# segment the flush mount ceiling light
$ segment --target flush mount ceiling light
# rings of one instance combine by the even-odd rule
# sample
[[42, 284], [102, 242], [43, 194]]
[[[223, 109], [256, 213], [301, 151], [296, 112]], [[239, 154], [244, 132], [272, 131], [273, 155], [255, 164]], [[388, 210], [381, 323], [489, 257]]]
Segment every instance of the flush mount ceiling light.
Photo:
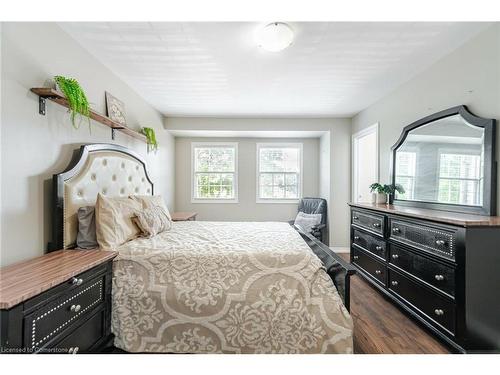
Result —
[[262, 48], [267, 51], [273, 52], [277, 52], [283, 50], [292, 44], [294, 35], [293, 31], [286, 23], [274, 22], [257, 30], [255, 37], [256, 43]]

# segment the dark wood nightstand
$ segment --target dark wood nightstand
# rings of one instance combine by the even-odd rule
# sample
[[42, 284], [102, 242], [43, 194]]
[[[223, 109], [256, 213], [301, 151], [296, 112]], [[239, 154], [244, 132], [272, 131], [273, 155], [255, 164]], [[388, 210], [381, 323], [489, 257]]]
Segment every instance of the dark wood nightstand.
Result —
[[113, 336], [111, 332], [111, 300], [112, 260], [117, 254], [116, 252], [97, 250], [61, 250], [0, 269], [0, 346], [3, 353], [35, 353], [39, 352], [61, 353], [98, 352], [112, 344]]
[[197, 213], [195, 212], [175, 212], [171, 215], [172, 217], [172, 221], [195, 221], [196, 219]]

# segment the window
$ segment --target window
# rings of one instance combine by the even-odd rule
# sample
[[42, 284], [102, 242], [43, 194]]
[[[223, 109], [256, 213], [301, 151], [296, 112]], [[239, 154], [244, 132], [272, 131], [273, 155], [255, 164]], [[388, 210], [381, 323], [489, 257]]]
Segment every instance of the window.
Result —
[[379, 180], [378, 140], [378, 123], [377, 123], [357, 133], [352, 136], [352, 158], [353, 162], [352, 167], [352, 198], [354, 202], [371, 202], [372, 195], [369, 188], [372, 183]]
[[302, 182], [301, 178], [302, 158], [302, 144], [280, 144], [262, 143], [257, 145], [257, 202], [260, 203], [270, 202], [274, 203], [279, 202], [296, 202], [301, 196]]
[[414, 199], [415, 182], [416, 164], [416, 152], [409, 152], [405, 151], [401, 152], [397, 151], [397, 161], [396, 182], [402, 185], [406, 193], [401, 194], [397, 193], [397, 197], [401, 199], [405, 199], [410, 200]]
[[192, 202], [214, 202], [237, 203], [237, 143], [209, 143], [201, 142], [199, 143], [192, 143]]
[[481, 180], [480, 171], [482, 170], [481, 165], [481, 155], [449, 153], [442, 153], [440, 156], [439, 179], [439, 201], [452, 204], [481, 205], [480, 188]]

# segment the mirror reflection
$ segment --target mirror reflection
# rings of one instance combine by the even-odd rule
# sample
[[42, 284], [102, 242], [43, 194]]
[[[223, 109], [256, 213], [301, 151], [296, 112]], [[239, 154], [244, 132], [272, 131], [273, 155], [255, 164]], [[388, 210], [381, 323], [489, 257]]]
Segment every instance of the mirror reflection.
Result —
[[482, 206], [484, 149], [484, 128], [474, 126], [470, 124], [460, 115], [454, 115], [427, 124], [410, 131], [404, 143], [396, 150], [395, 163], [395, 183], [404, 186], [405, 194], [396, 194], [396, 199], [472, 206]]

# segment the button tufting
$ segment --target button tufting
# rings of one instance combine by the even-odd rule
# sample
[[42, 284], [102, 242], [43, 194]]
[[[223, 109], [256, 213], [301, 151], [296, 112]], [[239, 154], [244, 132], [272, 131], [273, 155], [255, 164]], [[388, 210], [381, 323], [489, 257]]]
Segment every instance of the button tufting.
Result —
[[132, 180], [132, 176], [129, 176], [128, 179], [129, 182], [133, 181]]
[[102, 163], [105, 167], [107, 164], [107, 159], [103, 159]]
[[139, 188], [137, 186], [134, 190], [135, 193], [138, 193], [139, 192]]
[[123, 161], [121, 164], [121, 168], [125, 168], [125, 164]]
[[96, 174], [95, 173], [91, 175], [91, 180], [94, 181], [96, 180]]
[[80, 198], [81, 197], [83, 196], [83, 191], [81, 190], [79, 190], [77, 194]]
[[102, 193], [104, 196], [107, 192], [107, 189], [102, 189]]
[[112, 178], [113, 181], [116, 181], [117, 178], [116, 175], [113, 175]]
[[136, 166], [136, 170], [139, 170], [139, 166], [137, 164]]
[[125, 189], [123, 188], [120, 189], [120, 194], [123, 195], [125, 191]]

